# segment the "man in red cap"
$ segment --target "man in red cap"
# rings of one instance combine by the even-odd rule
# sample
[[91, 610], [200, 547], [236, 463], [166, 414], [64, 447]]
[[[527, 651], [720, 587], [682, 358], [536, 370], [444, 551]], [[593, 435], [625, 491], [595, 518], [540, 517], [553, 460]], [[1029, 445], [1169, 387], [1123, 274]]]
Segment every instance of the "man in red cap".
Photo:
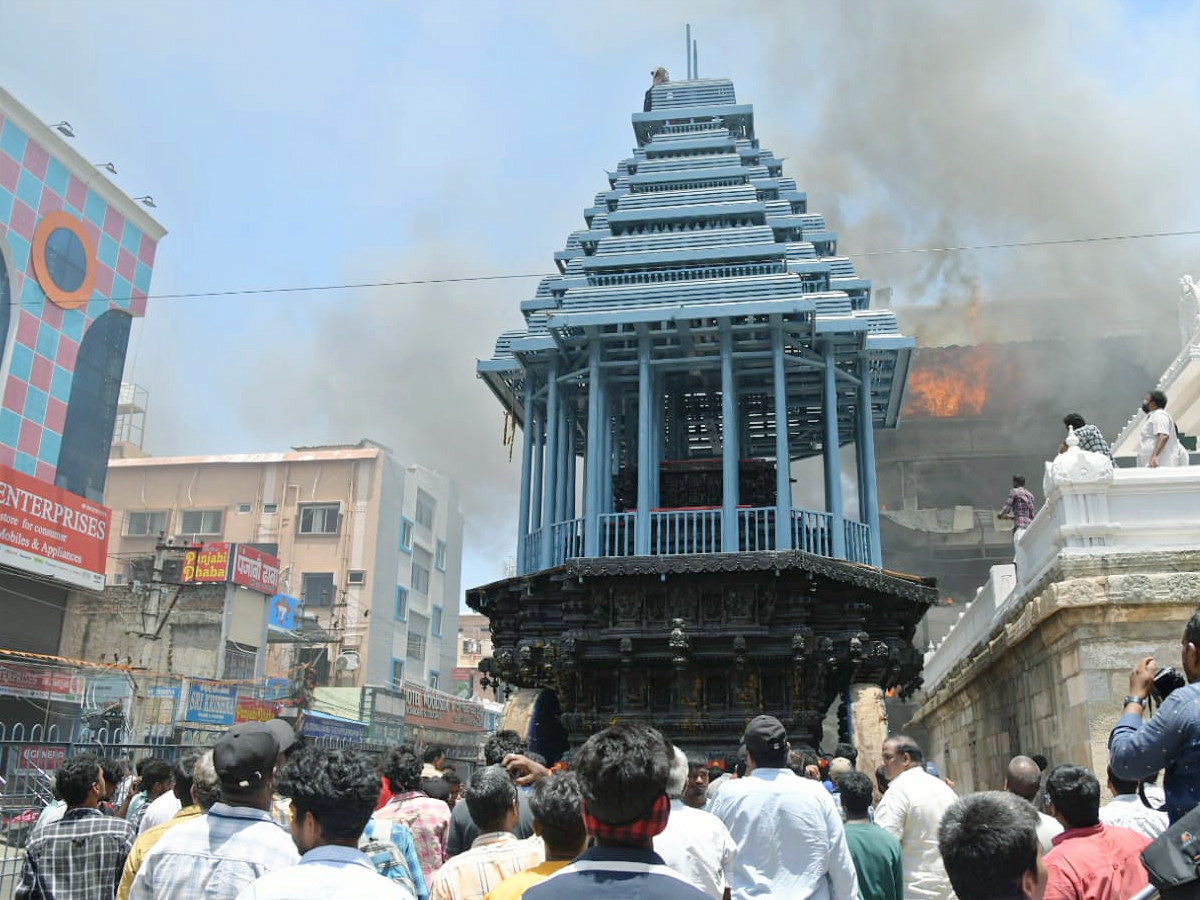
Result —
[[276, 764], [282, 751], [273, 727], [269, 723], [251, 722], [235, 725], [218, 739], [213, 748], [213, 764], [221, 784], [223, 802], [215, 803], [207, 814], [170, 830], [146, 856], [130, 890], [130, 900], [166, 900], [178, 897], [203, 897], [207, 900], [234, 900], [242, 889], [266, 873], [298, 864], [299, 855], [290, 835], [274, 822], [270, 813]]
[[799, 777], [786, 766], [790, 747], [784, 725], [775, 717], [760, 714], [749, 723], [743, 736], [748, 759], [746, 777], [728, 782], [710, 804], [711, 812], [724, 822], [738, 847], [732, 871], [732, 897], [736, 900], [762, 896], [803, 897], [813, 900], [857, 900], [858, 884], [841, 817], [828, 791], [817, 781]]

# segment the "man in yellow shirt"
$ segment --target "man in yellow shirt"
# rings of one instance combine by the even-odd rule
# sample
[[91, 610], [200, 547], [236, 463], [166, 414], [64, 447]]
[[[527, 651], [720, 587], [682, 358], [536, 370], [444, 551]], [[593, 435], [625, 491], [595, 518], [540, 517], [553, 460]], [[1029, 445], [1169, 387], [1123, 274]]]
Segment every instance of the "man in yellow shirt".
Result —
[[546, 854], [545, 862], [509, 877], [495, 887], [483, 900], [518, 900], [527, 889], [571, 863], [586, 847], [587, 835], [583, 822], [579, 787], [575, 776], [568, 772], [559, 772], [537, 782], [532, 791], [529, 802], [533, 817], [533, 831], [544, 841]]
[[127, 900], [135, 877], [146, 856], [157, 841], [169, 830], [175, 826], [205, 813], [220, 797], [220, 783], [213, 764], [211, 751], [202, 754], [191, 752], [182, 754], [174, 765], [174, 790], [182, 805], [180, 810], [168, 821], [149, 829], [137, 837], [126, 860], [116, 894], [117, 900]]

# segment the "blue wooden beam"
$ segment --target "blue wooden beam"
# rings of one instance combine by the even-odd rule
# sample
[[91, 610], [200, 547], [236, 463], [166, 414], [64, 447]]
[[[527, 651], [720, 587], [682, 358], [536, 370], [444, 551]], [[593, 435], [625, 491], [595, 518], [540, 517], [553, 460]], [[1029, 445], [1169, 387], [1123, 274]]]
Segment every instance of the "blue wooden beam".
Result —
[[873, 433], [874, 429], [871, 408], [871, 383], [869, 354], [864, 350], [859, 359], [858, 421], [859, 439], [857, 454], [861, 461], [859, 466], [861, 474], [859, 486], [860, 520], [869, 526], [870, 563], [881, 568], [882, 562], [877, 483]]
[[530, 514], [531, 471], [533, 446], [531, 431], [531, 424], [533, 416], [533, 386], [527, 373], [524, 394], [524, 420], [522, 428], [523, 439], [517, 555], [518, 574], [524, 574], [528, 571], [525, 557], [525, 538], [529, 534]]
[[598, 339], [593, 339], [589, 349], [588, 414], [586, 441], [584, 504], [585, 523], [584, 528], [584, 556], [595, 557], [599, 555], [599, 508], [600, 496], [598, 487], [601, 450], [603, 441], [602, 430], [603, 421], [600, 411], [601, 400], [600, 381], [601, 377], [600, 358], [601, 347]]
[[831, 517], [831, 551], [835, 558], [846, 559], [839, 451], [839, 441], [834, 351], [832, 341], [826, 341], [824, 345], [823, 413], [824, 425], [824, 465], [826, 508]]
[[776, 501], [775, 550], [788, 550], [792, 548], [790, 464], [787, 403], [787, 387], [784, 360], [784, 344], [782, 323], [775, 323], [772, 334], [776, 459]]
[[739, 551], [737, 518], [739, 465], [737, 403], [733, 366], [732, 335], [726, 326], [721, 335], [722, 415], [722, 552], [731, 553]]
[[558, 404], [559, 387], [557, 377], [557, 362], [551, 362], [547, 379], [547, 390], [544, 488], [543, 492], [542, 517], [543, 532], [540, 547], [540, 569], [551, 568], [553, 562], [553, 548], [552, 533], [555, 522], [555, 505], [557, 497], [558, 453], [558, 440], [560, 420]]
[[635, 555], [650, 555], [650, 517], [652, 468], [653, 462], [651, 447], [653, 440], [651, 414], [651, 373], [650, 362], [651, 350], [649, 334], [644, 330], [639, 334], [637, 351], [638, 359], [638, 434], [637, 505], [635, 523]]

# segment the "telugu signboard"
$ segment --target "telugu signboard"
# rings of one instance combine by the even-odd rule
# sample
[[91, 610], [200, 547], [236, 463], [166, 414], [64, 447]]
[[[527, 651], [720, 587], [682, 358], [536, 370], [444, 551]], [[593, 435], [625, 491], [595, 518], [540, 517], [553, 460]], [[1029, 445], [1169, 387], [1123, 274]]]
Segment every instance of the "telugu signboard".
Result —
[[0, 666], [0, 696], [8, 696], [55, 701], [74, 704], [82, 704], [85, 692], [85, 680], [82, 676], [65, 671], [6, 664]]
[[233, 546], [232, 562], [228, 579], [235, 584], [240, 585], [270, 596], [275, 595], [278, 589], [280, 570], [280, 559], [245, 545], [238, 544]]
[[227, 543], [207, 543], [197, 547], [190, 548], [185, 552], [181, 574], [181, 581], [185, 583], [223, 583], [227, 581], [230, 568], [231, 545]]
[[0, 564], [94, 590], [103, 590], [111, 516], [111, 510], [69, 492], [5, 466], [0, 466]]
[[425, 687], [406, 683], [402, 691], [405, 701], [405, 722], [412, 725], [438, 728], [456, 732], [482, 732], [484, 722], [482, 704], [461, 700]]
[[191, 681], [185, 710], [184, 721], [198, 723], [220, 725], [233, 725], [238, 699], [237, 685], [202, 681]]

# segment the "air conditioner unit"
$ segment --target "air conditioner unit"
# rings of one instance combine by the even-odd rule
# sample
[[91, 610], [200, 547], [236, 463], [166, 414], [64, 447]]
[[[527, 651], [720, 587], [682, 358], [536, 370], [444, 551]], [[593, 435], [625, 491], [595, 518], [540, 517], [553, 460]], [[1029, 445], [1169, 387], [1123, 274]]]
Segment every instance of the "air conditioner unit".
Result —
[[334, 663], [336, 671], [356, 671], [359, 667], [359, 655], [356, 651], [349, 650], [339, 653]]

